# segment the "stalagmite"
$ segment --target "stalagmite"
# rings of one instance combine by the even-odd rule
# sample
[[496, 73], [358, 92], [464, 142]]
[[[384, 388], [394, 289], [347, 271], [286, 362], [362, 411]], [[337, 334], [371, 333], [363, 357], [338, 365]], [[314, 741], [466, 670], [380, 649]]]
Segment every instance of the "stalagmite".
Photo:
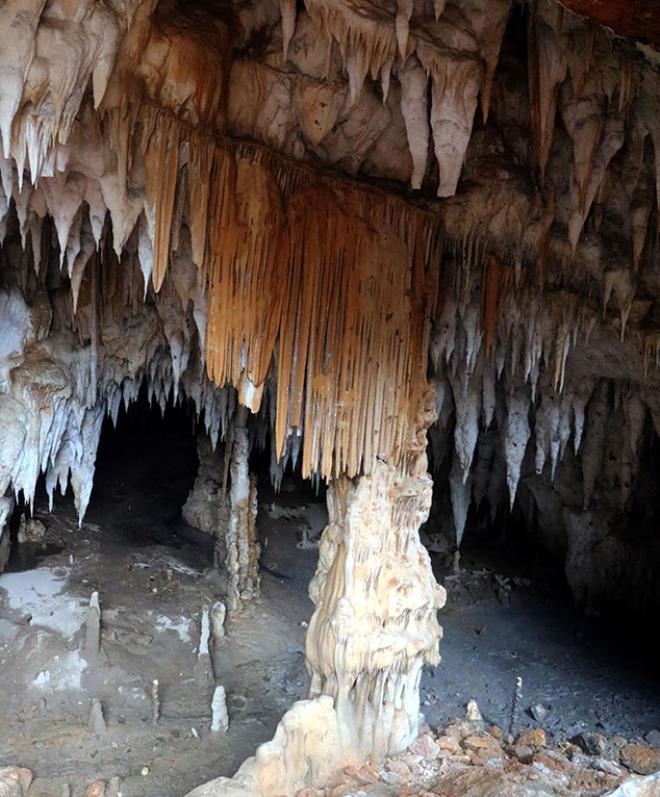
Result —
[[94, 699], [91, 705], [89, 719], [89, 729], [95, 734], [102, 735], [106, 732], [107, 728], [102, 705], [98, 699]]
[[211, 705], [212, 711], [211, 731], [226, 733], [229, 727], [229, 722], [226, 701], [225, 688], [221, 685], [217, 685], [214, 691]]
[[437, 664], [440, 632], [435, 613], [444, 603], [444, 590], [435, 583], [428, 557], [419, 540], [417, 529], [430, 510], [431, 481], [423, 472], [401, 476], [394, 467], [380, 462], [370, 476], [351, 481], [344, 479], [331, 483], [328, 493], [329, 523], [322, 537], [316, 574], [310, 585], [310, 595], [316, 606], [307, 634], [306, 655], [311, 677], [310, 696], [332, 695], [338, 717], [342, 748], [359, 759], [369, 753], [380, 755], [402, 750], [417, 734], [419, 710], [418, 684], [423, 662]]
[[101, 635], [101, 612], [98, 592], [94, 591], [90, 598], [85, 625], [84, 651], [87, 658], [92, 660], [97, 657], [100, 649]]
[[225, 629], [226, 607], [222, 601], [216, 601], [211, 608], [210, 616], [211, 620], [212, 634], [213, 639], [216, 640], [225, 636]]
[[209, 610], [206, 605], [202, 610], [200, 624], [200, 635], [196, 658], [193, 670], [196, 682], [202, 689], [206, 689], [212, 685], [214, 681], [213, 661], [211, 657], [211, 627]]
[[232, 610], [238, 608], [241, 600], [256, 596], [259, 592], [259, 545], [256, 539], [256, 482], [249, 472], [249, 444], [247, 428], [247, 410], [240, 407], [234, 423], [230, 460], [231, 487], [230, 492], [230, 515], [226, 538], [227, 554], [227, 569], [229, 577], [228, 594], [229, 605]]
[[10, 497], [2, 497], [0, 500], [0, 574], [3, 571], [9, 558], [11, 542], [9, 525], [8, 522], [14, 507], [14, 500]]
[[153, 679], [152, 681], [150, 693], [152, 710], [152, 724], [158, 724], [160, 717], [160, 706], [159, 683], [158, 679]]
[[106, 797], [122, 797], [121, 785], [122, 779], [118, 776], [113, 776], [108, 783], [106, 794]]

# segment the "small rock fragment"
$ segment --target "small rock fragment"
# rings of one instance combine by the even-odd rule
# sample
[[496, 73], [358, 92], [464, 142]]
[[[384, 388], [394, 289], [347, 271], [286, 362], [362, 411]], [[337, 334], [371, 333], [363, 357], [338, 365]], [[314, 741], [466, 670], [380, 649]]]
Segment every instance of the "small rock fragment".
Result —
[[410, 746], [408, 749], [410, 753], [421, 756], [424, 760], [431, 761], [438, 757], [441, 751], [439, 744], [435, 741], [429, 733], [424, 733], [417, 738]]
[[525, 747], [529, 747], [539, 749], [547, 746], [547, 740], [545, 731], [541, 728], [534, 728], [520, 734], [516, 743]]
[[529, 712], [533, 719], [541, 724], [544, 721], [550, 712], [549, 708], [540, 703], [538, 703], [533, 705], [529, 708]]
[[532, 762], [534, 755], [534, 750], [530, 747], [520, 744], [514, 744], [509, 752], [521, 763], [525, 764], [529, 764]]
[[0, 768], [0, 795], [7, 795], [7, 797], [25, 797], [32, 782], [33, 778], [33, 774], [29, 769], [12, 766]]
[[601, 734], [589, 732], [581, 732], [572, 739], [572, 743], [576, 745], [583, 751], [589, 755], [596, 756], [600, 756], [604, 755], [608, 747], [607, 739]]
[[469, 722], [482, 722], [483, 718], [477, 703], [474, 699], [470, 699], [467, 704], [465, 720]]

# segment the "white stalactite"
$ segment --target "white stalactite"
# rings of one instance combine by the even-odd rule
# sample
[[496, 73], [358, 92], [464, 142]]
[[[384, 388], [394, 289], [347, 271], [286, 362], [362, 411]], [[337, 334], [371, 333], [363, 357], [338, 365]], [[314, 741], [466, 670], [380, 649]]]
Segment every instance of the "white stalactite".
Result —
[[413, 169], [411, 177], [411, 187], [416, 190], [421, 189], [423, 180], [426, 173], [428, 158], [430, 130], [427, 103], [427, 96], [428, 78], [425, 71], [414, 56], [410, 56], [399, 73], [399, 78], [401, 85], [401, 111], [405, 122], [408, 144], [413, 163]]
[[512, 395], [508, 398], [506, 422], [504, 437], [504, 452], [507, 468], [507, 483], [510, 499], [510, 506], [513, 506], [520, 477], [522, 463], [530, 435], [530, 428], [528, 419], [529, 411], [529, 395], [526, 388], [515, 389]]

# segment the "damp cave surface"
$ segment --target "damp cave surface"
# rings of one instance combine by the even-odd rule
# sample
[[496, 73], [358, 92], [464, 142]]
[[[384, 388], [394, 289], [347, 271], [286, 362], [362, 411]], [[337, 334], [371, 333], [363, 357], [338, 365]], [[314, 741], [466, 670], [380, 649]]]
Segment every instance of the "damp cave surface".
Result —
[[[306, 591], [319, 553], [314, 545], [327, 519], [324, 495], [290, 472], [277, 493], [269, 483], [264, 458], [254, 454], [252, 465], [258, 475], [262, 597], [227, 619], [227, 636], [213, 647], [214, 680], [226, 688], [230, 725], [227, 736], [209, 732], [213, 680], [199, 668], [198, 646], [202, 608], [221, 596], [222, 576], [213, 565], [213, 541], [181, 520], [181, 508], [193, 484], [198, 464], [195, 421], [185, 402], [162, 413], [141, 394], [138, 401], [120, 414], [117, 428], [105, 421], [89, 511], [79, 529], [71, 493], [56, 498], [50, 514], [43, 486], [38, 493], [33, 515], [47, 527], [43, 541], [14, 545], [10, 567], [0, 578], [0, 655], [4, 698], [0, 703], [0, 759], [32, 768], [39, 795], [60, 795], [63, 782], [77, 789], [96, 778], [122, 777], [124, 794], [174, 797], [211, 778], [231, 774], [258, 744], [271, 738], [282, 714], [296, 700], [307, 696], [308, 679], [304, 663], [305, 629], [313, 608]], [[589, 730], [637, 738], [660, 726], [660, 702], [652, 672], [618, 625], [586, 619], [573, 609], [556, 567], [546, 566], [532, 547], [500, 547], [468, 532], [458, 575], [433, 553], [434, 574], [448, 589], [448, 604], [439, 618], [444, 629], [441, 666], [424, 669], [421, 691], [422, 712], [434, 727], [463, 714], [468, 699], [475, 698], [486, 721], [515, 732], [541, 724], [555, 741]], [[91, 661], [84, 654], [84, 621], [91, 591], [98, 590], [102, 609], [102, 652]], [[101, 700], [109, 729], [98, 736], [87, 725], [93, 699]], [[153, 725], [149, 687], [156, 677], [160, 684], [161, 716]], [[517, 676], [523, 679], [522, 700], [512, 721], [512, 701]], [[528, 710], [539, 704], [548, 712], [540, 724]]]

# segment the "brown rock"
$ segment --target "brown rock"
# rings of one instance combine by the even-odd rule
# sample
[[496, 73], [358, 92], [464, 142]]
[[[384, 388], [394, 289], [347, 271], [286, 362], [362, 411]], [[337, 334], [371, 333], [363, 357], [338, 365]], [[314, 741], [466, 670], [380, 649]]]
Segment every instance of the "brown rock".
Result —
[[403, 761], [396, 758], [387, 760], [387, 771], [391, 774], [396, 775], [399, 779], [399, 783], [410, 781], [412, 777], [412, 773], [410, 767]]
[[517, 744], [527, 747], [539, 749], [547, 747], [547, 741], [545, 731], [541, 728], [535, 728], [524, 732], [518, 737]]
[[373, 784], [379, 782], [379, 772], [375, 765], [370, 762], [367, 762], [361, 766], [356, 766], [352, 765], [344, 768], [344, 772], [347, 776], [360, 783], [367, 784]]
[[574, 737], [572, 741], [586, 753], [592, 756], [600, 756], [604, 755], [608, 747], [608, 741], [602, 734], [587, 732], [583, 732]]
[[569, 788], [571, 794], [589, 794], [600, 795], [617, 785], [617, 779], [595, 770], [591, 769], [579, 769], [572, 779]]
[[441, 751], [453, 755], [459, 754], [461, 751], [461, 747], [459, 741], [454, 736], [448, 735], [443, 735], [437, 738], [437, 743]]
[[524, 764], [529, 764], [532, 762], [534, 754], [534, 750], [530, 747], [520, 744], [515, 744], [510, 749], [511, 754], [519, 761]]
[[463, 746], [468, 749], [475, 750], [483, 749], [487, 748], [489, 744], [488, 737], [484, 736], [476, 735], [472, 735], [467, 737], [463, 741]]
[[470, 763], [474, 766], [481, 767], [485, 767], [492, 769], [503, 770], [505, 763], [505, 755], [502, 750], [494, 751], [486, 749], [479, 751], [473, 751], [469, 753]]
[[503, 737], [503, 731], [500, 727], [496, 725], [492, 725], [489, 729], [489, 734], [500, 741]]
[[438, 757], [441, 751], [441, 749], [437, 741], [429, 734], [423, 734], [416, 739], [407, 750], [414, 755], [419, 755], [426, 760], [432, 760]]
[[546, 769], [547, 771], [555, 773], [561, 773], [571, 777], [574, 773], [574, 768], [568, 760], [563, 755], [551, 750], [544, 750], [534, 754], [533, 759], [533, 764]]
[[645, 775], [650, 775], [660, 770], [660, 748], [652, 748], [646, 745], [632, 743], [624, 746], [620, 752], [620, 760], [622, 764], [638, 774]]

